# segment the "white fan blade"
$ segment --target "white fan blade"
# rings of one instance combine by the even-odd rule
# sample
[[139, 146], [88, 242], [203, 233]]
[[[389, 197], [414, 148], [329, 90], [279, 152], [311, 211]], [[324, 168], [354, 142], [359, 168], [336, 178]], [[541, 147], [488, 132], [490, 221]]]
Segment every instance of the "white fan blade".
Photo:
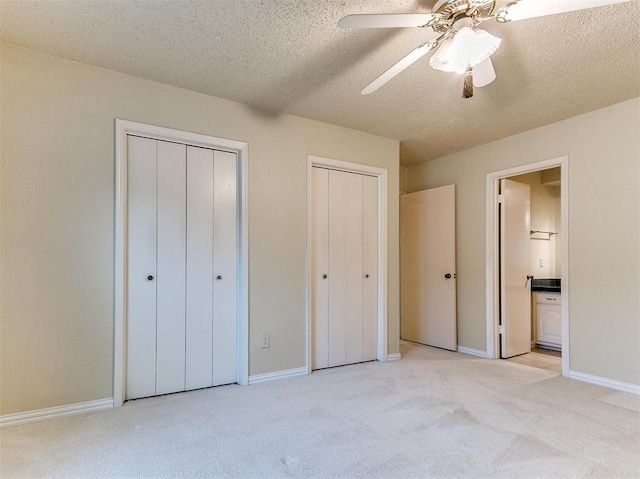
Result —
[[543, 1], [539, 0], [521, 0], [516, 3], [506, 7], [506, 13], [504, 19], [507, 21], [514, 21], [568, 12], [578, 10], [616, 4], [630, 1], [632, 0], [547, 0]]
[[361, 94], [366, 95], [374, 92], [401, 72], [437, 46], [437, 42], [428, 42], [413, 50], [394, 65], [386, 71], [370, 84], [362, 90]]
[[490, 57], [480, 63], [473, 68], [473, 79], [474, 87], [480, 88], [485, 86], [493, 82], [496, 78], [496, 74]]
[[440, 15], [428, 14], [354, 14], [343, 17], [336, 25], [341, 28], [349, 28], [353, 29], [364, 28], [388, 28], [417, 27], [424, 26], [437, 19]]

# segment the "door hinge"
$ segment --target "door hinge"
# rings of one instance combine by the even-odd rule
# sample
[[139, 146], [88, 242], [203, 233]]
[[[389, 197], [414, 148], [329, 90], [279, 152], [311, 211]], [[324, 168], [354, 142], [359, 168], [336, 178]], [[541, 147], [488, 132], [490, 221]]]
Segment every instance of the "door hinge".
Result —
[[502, 194], [498, 194], [497, 199], [498, 204], [502, 204], [504, 199], [504, 195]]
[[503, 334], [505, 333], [505, 329], [504, 325], [499, 325], [498, 328], [498, 332], [499, 334]]

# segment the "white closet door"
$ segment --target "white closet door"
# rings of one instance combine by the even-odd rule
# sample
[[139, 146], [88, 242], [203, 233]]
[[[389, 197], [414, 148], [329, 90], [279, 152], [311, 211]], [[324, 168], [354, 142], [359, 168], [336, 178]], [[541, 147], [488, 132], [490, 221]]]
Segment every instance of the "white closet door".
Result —
[[328, 208], [329, 194], [329, 170], [313, 167], [312, 172], [311, 199], [311, 233], [312, 237], [311, 246], [311, 296], [312, 360], [312, 369], [321, 369], [329, 366], [328, 353], [328, 257], [329, 212]]
[[237, 167], [236, 154], [222, 151], [214, 151], [214, 212], [213, 270], [215, 275], [213, 293], [213, 385], [236, 383], [237, 373], [237, 304], [236, 300], [237, 276]]
[[157, 178], [157, 141], [129, 136], [128, 141], [128, 227], [127, 314], [127, 373], [126, 398], [130, 399], [155, 395], [156, 345], [156, 250]]
[[235, 382], [237, 377], [237, 240], [238, 223], [236, 154], [211, 150], [143, 138], [129, 137], [128, 196], [128, 228], [127, 399], [144, 397]]
[[214, 184], [213, 161], [214, 151], [202, 148], [188, 147], [187, 176], [187, 255], [186, 336], [186, 390], [213, 386], [212, 352], [213, 348], [213, 251], [213, 233], [214, 229], [213, 198]]
[[358, 174], [314, 167], [312, 172], [311, 213], [311, 265], [312, 363], [312, 370], [377, 359], [377, 315], [378, 199], [376, 178]]
[[364, 278], [363, 283], [363, 300], [362, 305], [363, 311], [362, 360], [365, 361], [377, 359], [377, 310], [378, 297], [377, 293], [378, 273], [378, 202], [377, 181], [376, 177], [363, 176], [363, 234], [362, 253]]
[[156, 395], [185, 390], [185, 239], [186, 217], [186, 146], [177, 144], [159, 141], [158, 146], [158, 180], [157, 199], [158, 203], [157, 228], [157, 309]]

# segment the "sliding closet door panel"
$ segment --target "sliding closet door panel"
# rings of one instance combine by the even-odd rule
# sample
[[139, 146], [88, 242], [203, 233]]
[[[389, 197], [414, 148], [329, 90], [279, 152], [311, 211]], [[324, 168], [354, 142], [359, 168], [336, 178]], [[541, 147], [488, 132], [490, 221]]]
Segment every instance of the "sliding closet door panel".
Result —
[[378, 299], [377, 295], [378, 271], [378, 195], [377, 178], [363, 175], [363, 241], [362, 245], [363, 273], [364, 277], [362, 292], [363, 300], [362, 304], [363, 328], [362, 342], [363, 346], [363, 354], [362, 361], [373, 360], [377, 358], [377, 305]]
[[347, 237], [346, 224], [348, 220], [346, 216], [344, 207], [348, 199], [348, 184], [345, 173], [329, 170], [329, 268], [328, 277], [329, 281], [328, 328], [329, 337], [328, 344], [328, 354], [329, 366], [342, 365], [346, 363], [346, 346], [345, 325], [347, 320], [346, 313], [346, 307], [347, 299], [346, 295], [347, 279], [345, 268], [347, 257]]
[[216, 385], [236, 382], [237, 374], [237, 325], [236, 318], [237, 304], [236, 299], [237, 277], [237, 187], [236, 154], [222, 151], [214, 151], [214, 211], [213, 271], [214, 275], [213, 302], [213, 384]]
[[312, 370], [329, 367], [328, 352], [328, 310], [329, 278], [324, 276], [328, 274], [329, 210], [328, 212], [329, 190], [329, 170], [313, 167], [312, 171], [311, 202], [311, 288], [312, 336], [313, 340], [312, 347]]
[[330, 170], [329, 175], [329, 324], [329, 366], [340, 365], [360, 361], [362, 357], [362, 180], [360, 175]]
[[212, 386], [213, 371], [212, 367], [213, 315], [213, 226], [213, 150], [193, 147], [187, 147], [187, 249], [186, 332], [186, 390]]
[[157, 334], [156, 395], [185, 390], [185, 253], [186, 243], [185, 239], [186, 217], [186, 146], [168, 142], [158, 141], [158, 203], [157, 228], [158, 232], [157, 247]]
[[358, 174], [342, 173], [345, 177], [346, 187], [346, 201], [343, 207], [346, 248], [346, 259], [344, 272], [346, 280], [345, 326], [346, 356], [346, 363], [362, 362], [363, 356], [363, 232], [363, 176]]
[[155, 395], [156, 345], [156, 216], [157, 211], [156, 194], [157, 169], [156, 158], [156, 141], [147, 139], [128, 136], [128, 223], [127, 318], [127, 373], [126, 398], [131, 399]]

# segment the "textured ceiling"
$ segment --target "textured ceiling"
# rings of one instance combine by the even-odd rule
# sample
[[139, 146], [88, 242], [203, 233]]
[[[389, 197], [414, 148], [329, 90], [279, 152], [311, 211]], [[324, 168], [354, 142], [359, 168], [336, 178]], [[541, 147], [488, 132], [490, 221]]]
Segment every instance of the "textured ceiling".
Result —
[[640, 96], [640, 3], [636, 0], [627, 3], [500, 25], [490, 21], [482, 27], [503, 40], [501, 48], [492, 56], [498, 79], [468, 100], [461, 99], [461, 77], [431, 69], [426, 56], [371, 96], [360, 96], [360, 90], [425, 39], [425, 29], [341, 30], [335, 26], [341, 17], [354, 13], [428, 12], [434, 2], [429, 0], [278, 0], [140, 1], [0, 1], [1, 41], [231, 100], [274, 112], [284, 112], [360, 130], [401, 141], [401, 164], [409, 166], [639, 96]]

